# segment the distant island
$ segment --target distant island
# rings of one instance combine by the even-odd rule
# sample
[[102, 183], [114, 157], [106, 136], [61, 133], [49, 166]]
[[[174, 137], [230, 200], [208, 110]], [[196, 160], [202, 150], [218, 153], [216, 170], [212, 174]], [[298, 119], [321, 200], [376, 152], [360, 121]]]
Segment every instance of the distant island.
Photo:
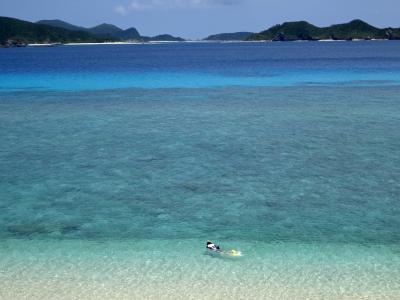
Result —
[[389, 28], [379, 29], [361, 20], [356, 19], [348, 23], [333, 25], [326, 27], [318, 27], [305, 21], [291, 22], [286, 22], [282, 24], [276, 25], [264, 31], [250, 35], [247, 39], [249, 41], [261, 40], [280, 41], [292, 41], [305, 40], [309, 41], [326, 40], [361, 40], [382, 39], [393, 40], [400, 39], [400, 28]]
[[[14, 47], [25, 46], [28, 44], [50, 44], [83, 43], [125, 42], [130, 41], [134, 42], [171, 41], [185, 41], [185, 39], [167, 34], [163, 34], [151, 37], [141, 35], [136, 28], [132, 27], [124, 30], [114, 25], [105, 23], [89, 28], [78, 26], [59, 20], [41, 20], [35, 23], [8, 17], [0, 17], [0, 46], [7, 47]], [[273, 26], [268, 29], [258, 33], [246, 32], [224, 33], [211, 35], [203, 39], [205, 41], [308, 41], [331, 40], [371, 40], [375, 39], [396, 40], [400, 40], [400, 28], [385, 28], [381, 29], [373, 26], [361, 20], [357, 19], [347, 23], [332, 25], [328, 27], [318, 27], [305, 21], [287, 22]]]
[[211, 35], [205, 38], [206, 41], [265, 41], [295, 41], [304, 40], [308, 41], [329, 40], [365, 40], [378, 39], [395, 40], [400, 39], [400, 28], [385, 28], [383, 29], [377, 28], [361, 20], [357, 19], [347, 23], [332, 25], [328, 27], [318, 27], [305, 21], [287, 22], [273, 26], [270, 28], [259, 33], [244, 32], [230, 33], [226, 33]]
[[186, 40], [184, 39], [179, 37], [175, 37], [171, 35], [167, 34], [163, 34], [159, 35], [151, 37], [141, 36], [142, 41], [149, 42], [155, 41], [153, 42], [160, 41], [172, 41], [181, 42]]
[[247, 40], [250, 36], [254, 34], [255, 33], [249, 32], [237, 32], [233, 33], [223, 33], [211, 35], [203, 39], [203, 40], [208, 41], [243, 41]]
[[104, 23], [91, 28], [80, 27], [60, 20], [42, 20], [35, 23], [8, 17], [0, 17], [0, 45], [8, 47], [13, 47], [24, 46], [30, 43], [54, 44], [63, 43], [90, 43], [121, 42], [131, 41], [140, 42], [163, 41], [184, 41], [184, 39], [167, 34], [158, 35], [153, 37], [141, 36], [137, 30], [133, 27], [124, 30], [114, 25]]

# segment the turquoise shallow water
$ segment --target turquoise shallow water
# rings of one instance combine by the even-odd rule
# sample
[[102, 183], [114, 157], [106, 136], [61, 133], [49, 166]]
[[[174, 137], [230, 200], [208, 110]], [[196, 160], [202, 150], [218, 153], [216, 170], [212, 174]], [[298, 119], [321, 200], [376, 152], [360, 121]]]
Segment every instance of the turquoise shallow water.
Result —
[[[325, 244], [241, 242], [242, 249], [246, 251], [245, 256], [235, 259], [213, 257], [205, 254], [202, 248], [204, 241], [200, 239], [160, 240], [114, 240], [100, 241], [66, 240], [56, 242], [52, 240], [7, 240], [0, 245], [0, 280], [0, 298], [5, 299], [194, 299], [332, 299], [398, 299], [400, 292], [399, 276], [400, 264], [399, 247], [375, 246], [365, 246], [329, 243]], [[238, 244], [223, 240], [225, 246], [234, 247]]]
[[89, 73], [73, 72], [57, 74], [47, 73], [32, 74], [24, 73], [15, 75], [5, 74], [0, 75], [0, 81], [1, 89], [8, 91], [19, 91], [30, 90], [44, 91], [48, 90], [59, 91], [76, 91], [130, 88], [202, 88], [234, 86], [238, 87], [243, 86], [262, 87], [267, 86], [274, 87], [297, 86], [343, 85], [360, 86], [379, 85], [377, 86], [400, 84], [400, 72], [393, 73], [389, 72], [374, 73], [357, 71], [305, 71], [295, 70], [283, 73], [277, 72], [264, 76], [233, 76], [222, 74], [213, 74], [197, 72], [167, 72], [145, 73], [141, 72], [103, 73]]
[[[398, 58], [394, 52], [397, 44], [386, 43], [377, 51], [378, 44], [337, 43], [334, 47], [310, 43], [300, 47], [294, 44], [274, 44], [275, 50], [256, 45], [210, 46], [175, 46], [170, 50], [147, 48], [132, 62], [132, 48], [92, 48], [28, 49], [25, 67], [20, 49], [0, 53], [2, 66], [0, 103], [0, 299], [105, 299], [181, 299], [400, 299], [400, 203], [400, 132], [400, 88], [397, 84]], [[211, 238], [226, 249], [239, 248], [245, 255], [236, 260], [204, 254], [204, 241]], [[171, 60], [174, 52], [186, 53], [186, 64]], [[125, 75], [134, 73], [147, 78], [136, 85]], [[282, 84], [270, 84], [273, 72]], [[289, 81], [290, 74], [302, 74]], [[177, 75], [156, 77], [161, 73]], [[94, 55], [89, 60], [87, 49]], [[106, 58], [101, 55], [120, 54]]]
[[400, 236], [398, 175], [400, 166], [399, 109], [399, 88], [340, 88], [317, 87], [313, 88], [288, 88], [169, 90], [130, 90], [75, 93], [6, 93], [1, 104], [2, 124], [1, 169], [8, 171], [1, 174], [2, 211], [0, 215], [1, 237], [108, 238], [204, 238], [243, 239], [269, 241], [326, 241], [356, 243], [398, 243]]
[[[105, 294], [110, 299], [212, 299], [249, 297], [256, 299], [396, 299], [400, 296], [399, 216], [399, 109], [399, 87], [306, 87], [302, 88], [247, 88], [143, 90], [139, 89], [67, 93], [53, 92], [23, 92], [3, 93], [1, 104], [1, 170], [1, 201], [0, 294], [3, 299], [103, 299]], [[205, 255], [203, 248], [205, 239], [217, 240], [225, 249], [238, 248], [245, 254], [237, 260]]]

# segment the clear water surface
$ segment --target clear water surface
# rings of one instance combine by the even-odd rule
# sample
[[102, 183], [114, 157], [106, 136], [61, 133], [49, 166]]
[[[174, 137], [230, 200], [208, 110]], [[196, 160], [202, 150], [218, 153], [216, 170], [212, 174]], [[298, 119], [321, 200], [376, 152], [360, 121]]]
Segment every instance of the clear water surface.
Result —
[[[0, 298], [7, 299], [99, 299], [103, 298], [184, 299], [250, 298], [255, 299], [399, 299], [400, 295], [400, 84], [400, 42], [369, 41], [364, 42], [254, 43], [198, 43], [142, 45], [66, 46], [46, 48], [0, 49], [0, 259]], [[215, 240], [224, 248], [239, 248], [245, 255], [237, 260], [204, 255], [205, 239]]]

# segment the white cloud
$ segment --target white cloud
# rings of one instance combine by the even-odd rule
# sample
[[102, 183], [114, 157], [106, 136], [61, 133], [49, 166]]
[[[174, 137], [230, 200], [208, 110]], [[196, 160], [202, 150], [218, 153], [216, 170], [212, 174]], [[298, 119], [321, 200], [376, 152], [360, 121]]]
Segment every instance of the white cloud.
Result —
[[145, 10], [173, 8], [186, 7], [195, 8], [202, 7], [206, 7], [214, 5], [232, 5], [239, 4], [243, 0], [132, 0], [129, 4], [125, 5], [120, 4], [115, 6], [114, 11], [122, 15], [125, 15], [133, 11], [141, 11]]
[[114, 11], [119, 14], [124, 15], [128, 14], [128, 12], [127, 8], [126, 8], [122, 5], [118, 5], [114, 7]]

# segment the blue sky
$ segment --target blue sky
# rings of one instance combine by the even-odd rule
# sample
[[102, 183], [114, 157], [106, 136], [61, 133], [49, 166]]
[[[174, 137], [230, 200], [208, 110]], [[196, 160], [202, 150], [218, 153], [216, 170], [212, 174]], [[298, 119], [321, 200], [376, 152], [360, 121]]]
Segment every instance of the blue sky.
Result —
[[210, 34], [225, 32], [246, 31], [261, 31], [271, 26], [285, 21], [306, 20], [319, 26], [324, 26], [336, 23], [346, 22], [352, 19], [360, 18], [378, 27], [400, 27], [400, 0], [303, 0], [299, 1], [291, 0], [78, 0], [0, 0], [0, 15], [14, 17], [32, 21], [36, 21], [40, 19], [61, 19], [77, 25], [92, 26], [105, 22], [114, 24], [122, 28], [136, 27], [142, 35], [152, 35], [167, 33], [188, 38], [202, 38]]

